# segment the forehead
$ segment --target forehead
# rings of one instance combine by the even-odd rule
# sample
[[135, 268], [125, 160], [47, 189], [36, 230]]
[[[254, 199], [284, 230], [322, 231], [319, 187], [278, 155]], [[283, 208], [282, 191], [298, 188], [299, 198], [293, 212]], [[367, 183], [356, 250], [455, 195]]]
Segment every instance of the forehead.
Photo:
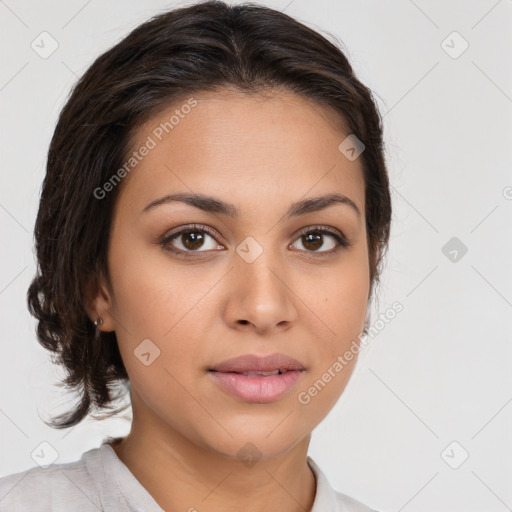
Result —
[[252, 94], [224, 90], [187, 96], [163, 109], [138, 128], [132, 140], [132, 151], [137, 151], [146, 145], [151, 147], [122, 184], [130, 194], [134, 193], [148, 201], [155, 199], [155, 195], [178, 190], [200, 192], [223, 197], [240, 194], [242, 190], [251, 190], [256, 194], [267, 194], [269, 198], [290, 193], [296, 198], [311, 191], [313, 195], [337, 190], [348, 195], [359, 196], [355, 200], [364, 211], [364, 183], [361, 158], [351, 162], [337, 148], [348, 134], [343, 128], [343, 120], [331, 110], [315, 102], [286, 91]]
[[344, 120], [333, 109], [284, 89], [266, 90], [251, 93], [234, 90], [221, 89], [215, 92], [204, 92], [181, 97], [154, 115], [135, 131], [132, 138], [132, 145], [136, 147], [144, 143], [147, 136], [151, 135], [159, 145], [163, 142], [169, 146], [197, 146], [211, 143], [218, 146], [223, 144], [230, 147], [241, 145], [247, 150], [263, 146], [270, 148], [275, 148], [282, 144], [298, 143], [309, 150], [332, 144], [347, 135]]

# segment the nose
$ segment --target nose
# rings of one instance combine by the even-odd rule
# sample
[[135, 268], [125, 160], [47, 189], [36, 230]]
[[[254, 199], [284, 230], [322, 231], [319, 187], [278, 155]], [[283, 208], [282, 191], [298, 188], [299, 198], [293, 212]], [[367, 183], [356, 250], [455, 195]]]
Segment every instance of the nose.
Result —
[[249, 262], [236, 255], [234, 266], [227, 276], [226, 291], [227, 297], [226, 306], [224, 312], [225, 320], [231, 328], [251, 330], [259, 334], [270, 334], [289, 329], [295, 322], [298, 315], [296, 305], [297, 298], [293, 292], [291, 280], [291, 273], [282, 262], [269, 251], [263, 251], [254, 261]]

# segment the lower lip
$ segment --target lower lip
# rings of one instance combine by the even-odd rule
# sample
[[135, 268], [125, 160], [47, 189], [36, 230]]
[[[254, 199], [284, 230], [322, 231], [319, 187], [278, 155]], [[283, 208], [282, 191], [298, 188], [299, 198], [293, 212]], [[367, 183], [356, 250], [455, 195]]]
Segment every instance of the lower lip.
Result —
[[210, 371], [209, 373], [216, 382], [226, 391], [230, 394], [238, 398], [247, 402], [266, 403], [277, 400], [289, 391], [301, 376], [302, 371], [294, 370], [281, 374], [266, 376], [247, 376], [235, 373]]

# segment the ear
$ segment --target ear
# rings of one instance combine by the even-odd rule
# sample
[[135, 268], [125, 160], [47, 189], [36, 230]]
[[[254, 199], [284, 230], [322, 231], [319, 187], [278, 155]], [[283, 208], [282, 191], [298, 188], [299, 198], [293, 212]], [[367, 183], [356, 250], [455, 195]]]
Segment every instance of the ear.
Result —
[[106, 279], [96, 274], [88, 279], [84, 285], [85, 302], [84, 306], [87, 314], [93, 323], [100, 317], [103, 319], [103, 323], [96, 328], [103, 332], [115, 331], [115, 326], [113, 314], [112, 297], [112, 293], [106, 283]]

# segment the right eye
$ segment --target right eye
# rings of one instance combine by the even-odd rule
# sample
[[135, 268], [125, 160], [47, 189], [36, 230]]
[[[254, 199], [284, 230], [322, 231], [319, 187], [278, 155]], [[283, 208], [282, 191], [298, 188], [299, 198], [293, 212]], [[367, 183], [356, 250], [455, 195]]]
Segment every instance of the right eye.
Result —
[[[164, 237], [160, 243], [163, 248], [169, 252], [183, 256], [188, 257], [198, 252], [207, 252], [216, 248], [224, 249], [224, 247], [216, 242], [214, 236], [216, 236], [215, 232], [207, 226], [192, 225], [183, 227], [176, 231]], [[210, 247], [205, 250], [199, 250], [205, 246], [205, 241], [211, 237]], [[177, 242], [182, 247], [176, 247]]]

